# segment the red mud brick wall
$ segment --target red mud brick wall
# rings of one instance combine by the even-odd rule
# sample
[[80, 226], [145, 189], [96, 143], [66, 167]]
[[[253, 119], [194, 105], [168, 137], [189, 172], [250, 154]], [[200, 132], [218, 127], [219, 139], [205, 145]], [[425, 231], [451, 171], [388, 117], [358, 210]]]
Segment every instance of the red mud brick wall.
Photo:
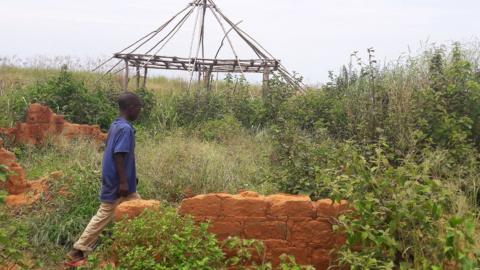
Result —
[[9, 194], [18, 194], [22, 193], [27, 190], [29, 186], [25, 178], [25, 173], [23, 169], [17, 162], [16, 157], [13, 153], [8, 151], [2, 147], [3, 143], [0, 138], [0, 165], [5, 166], [8, 172], [7, 179], [6, 183], [0, 182], [0, 188], [5, 188]]
[[318, 270], [327, 269], [332, 262], [331, 251], [344, 242], [343, 236], [333, 232], [332, 227], [338, 215], [346, 209], [346, 202], [334, 203], [330, 200], [313, 201], [307, 196], [300, 196], [280, 194], [268, 196], [261, 196], [254, 192], [244, 192], [237, 195], [223, 194], [224, 193], [201, 195], [187, 199], [182, 202], [179, 209], [180, 214], [193, 216], [198, 221], [211, 221], [210, 232], [214, 233], [220, 241], [230, 236], [237, 236], [241, 238], [262, 240], [266, 247], [266, 257], [272, 261], [274, 265], [278, 264], [280, 255], [285, 254], [293, 255], [299, 264], [312, 265]]
[[77, 137], [88, 137], [101, 142], [106, 141], [107, 134], [103, 133], [97, 125], [87, 125], [73, 124], [65, 120], [63, 116], [55, 114], [49, 107], [36, 103], [30, 105], [27, 111], [26, 122], [22, 123], [18, 123], [14, 128], [0, 128], [0, 133], [8, 136], [16, 143], [37, 145], [42, 144], [50, 137], [55, 136], [62, 136], [68, 139], [71, 139]]

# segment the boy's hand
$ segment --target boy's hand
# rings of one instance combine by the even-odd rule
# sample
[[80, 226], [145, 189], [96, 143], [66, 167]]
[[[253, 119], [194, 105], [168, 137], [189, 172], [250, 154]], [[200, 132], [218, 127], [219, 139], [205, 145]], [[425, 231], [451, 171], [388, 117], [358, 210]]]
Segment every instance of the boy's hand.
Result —
[[119, 189], [119, 197], [124, 197], [128, 196], [128, 184], [126, 182], [122, 182], [121, 184], [120, 182]]
[[118, 196], [121, 197], [126, 197], [128, 194], [128, 183], [126, 174], [125, 163], [125, 158], [126, 154], [124, 153], [115, 153], [114, 156], [115, 167], [117, 171], [119, 178], [119, 187]]

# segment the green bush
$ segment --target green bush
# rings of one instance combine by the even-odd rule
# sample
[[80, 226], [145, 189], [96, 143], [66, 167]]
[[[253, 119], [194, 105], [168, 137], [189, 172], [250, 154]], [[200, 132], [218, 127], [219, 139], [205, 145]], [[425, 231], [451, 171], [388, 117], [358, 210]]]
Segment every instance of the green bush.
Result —
[[474, 185], [477, 173], [468, 174], [474, 167], [467, 169], [464, 164], [455, 164], [449, 151], [427, 149], [401, 160], [401, 165], [395, 165], [399, 161], [393, 158], [391, 147], [382, 139], [379, 143], [366, 146], [357, 145], [353, 142], [336, 142], [323, 136], [317, 140], [294, 133], [289, 135], [282, 132], [283, 140], [277, 150], [276, 164], [273, 181], [277, 182], [281, 190], [290, 193], [302, 193], [310, 195], [315, 198], [330, 197], [349, 200], [354, 211], [340, 218], [336, 228], [348, 236], [347, 244], [339, 251], [339, 262], [344, 265], [350, 265], [352, 269], [413, 269], [422, 269], [427, 266], [443, 267], [444, 262], [453, 262], [467, 269], [474, 269], [479, 266], [478, 255], [478, 239], [476, 239], [474, 215], [463, 209], [475, 209], [468, 193], [461, 192], [465, 176]]
[[213, 234], [208, 233], [206, 223], [197, 227], [192, 219], [179, 216], [173, 208], [164, 207], [157, 210], [146, 211], [138, 218], [116, 223], [113, 229], [112, 240], [104, 243], [99, 259], [104, 260], [118, 260], [117, 269], [136, 269], [140, 270], [159, 269], [219, 269], [224, 259], [222, 252]]
[[152, 112], [157, 105], [157, 100], [154, 93], [143, 88], [142, 88], [134, 92], [141, 98], [143, 105], [142, 110], [139, 121], [144, 125], [148, 125], [151, 121]]
[[329, 190], [334, 198], [349, 199], [354, 210], [339, 219], [339, 227], [347, 236], [347, 244], [340, 252], [340, 262], [354, 269], [389, 269], [399, 267], [403, 269], [423, 269], [427, 266], [442, 270], [446, 262], [453, 262], [465, 269], [474, 269], [480, 265], [480, 261], [476, 259], [480, 251], [476, 245], [474, 219], [470, 213], [462, 213], [458, 208], [464, 196], [456, 194], [450, 179], [440, 178], [437, 169], [444, 165], [438, 157], [442, 153], [425, 151], [421, 162], [408, 158], [404, 160], [403, 165], [396, 167], [391, 165], [386, 154], [386, 145], [381, 143], [371, 149], [373, 154], [370, 158], [354, 152], [351, 159], [345, 159], [346, 169], [333, 175], [328, 183]]
[[477, 228], [480, 156], [478, 149], [479, 82], [478, 67], [466, 58], [458, 45], [454, 45], [449, 55], [438, 50], [402, 65], [381, 69], [372, 61], [358, 70], [345, 68], [332, 82], [321, 89], [308, 91], [305, 95], [288, 98], [282, 102], [271, 130], [274, 142], [271, 179], [283, 192], [308, 194], [314, 198], [330, 197], [349, 200], [354, 211], [341, 217], [336, 227], [348, 236], [347, 243], [338, 253], [339, 262], [354, 269], [442, 269], [448, 264], [455, 265], [462, 269], [475, 269], [480, 266]]
[[[229, 269], [232, 268], [242, 270], [272, 270], [273, 269], [272, 263], [266, 260], [266, 250], [265, 245], [262, 241], [253, 239], [241, 239], [237, 237], [228, 237], [222, 244], [223, 248], [225, 248], [229, 254], [234, 254], [229, 258], [225, 260], [225, 269]], [[275, 269], [288, 270], [314, 270], [312, 266], [299, 265], [294, 257], [283, 253], [280, 257], [280, 263]], [[253, 258], [257, 256], [257, 260]]]
[[[116, 269], [150, 270], [185, 269], [229, 269], [233, 267], [237, 269], [246, 269], [269, 270], [273, 269], [271, 262], [265, 261], [258, 263], [252, 262], [253, 255], [264, 257], [265, 248], [263, 242], [256, 240], [248, 240], [236, 238], [228, 238], [222, 243], [218, 243], [214, 235], [208, 232], [208, 223], [202, 223], [198, 225], [189, 217], [183, 217], [177, 214], [175, 209], [166, 207], [154, 210], [147, 210], [138, 217], [130, 220], [124, 220], [115, 224], [112, 230], [112, 237], [104, 241], [98, 252], [89, 258], [91, 264], [88, 268], [97, 269], [101, 262], [116, 262]], [[281, 258], [280, 269], [299, 270], [308, 270], [312, 267], [298, 265], [292, 256], [283, 255]], [[230, 258], [226, 258], [221, 247], [228, 249], [233, 254]]]
[[200, 124], [196, 129], [196, 134], [202, 139], [206, 141], [214, 141], [225, 142], [234, 137], [242, 134], [243, 130], [240, 122], [234, 117], [230, 115], [225, 115], [222, 119], [206, 121], [206, 122]]
[[463, 159], [462, 153], [465, 145], [470, 144], [480, 145], [480, 81], [476, 73], [475, 66], [464, 57], [460, 45], [456, 44], [453, 48], [450, 58], [446, 60], [443, 51], [437, 50], [430, 60], [429, 71], [429, 86], [418, 93], [417, 97], [419, 105], [417, 110], [417, 114], [421, 120], [421, 127], [430, 143], [455, 151], [459, 155], [459, 159]]
[[88, 124], [97, 124], [104, 129], [108, 129], [111, 122], [116, 116], [118, 112], [116, 101], [116, 97], [117, 93], [112, 89], [97, 89], [89, 90], [82, 81], [74, 77], [73, 73], [67, 71], [64, 66], [57, 78], [50, 79], [45, 83], [41, 83], [34, 86], [30, 91], [29, 102], [39, 102], [48, 106], [57, 113], [65, 115], [66, 119], [75, 123]]

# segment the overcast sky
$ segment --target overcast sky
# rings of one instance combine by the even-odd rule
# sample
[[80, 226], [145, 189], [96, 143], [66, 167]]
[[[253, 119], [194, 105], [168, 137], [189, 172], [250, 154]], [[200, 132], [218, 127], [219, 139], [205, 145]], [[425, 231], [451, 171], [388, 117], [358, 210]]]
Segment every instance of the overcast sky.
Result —
[[[425, 42], [450, 44], [454, 41], [469, 42], [478, 40], [480, 33], [480, 0], [278, 0], [215, 0], [221, 10], [235, 22], [243, 21], [240, 26], [287, 66], [288, 70], [294, 70], [303, 75], [308, 83], [326, 82], [329, 70], [337, 71], [341, 65], [348, 63], [351, 52], [358, 50], [363, 56], [368, 47], [375, 47], [378, 60], [392, 60], [409, 51], [418, 52]], [[69, 0], [0, 0], [0, 56], [15, 56], [19, 57], [69, 55], [79, 57], [94, 57], [107, 56], [131, 43], [160, 25], [186, 5], [189, 0], [87, 0], [77, 1]], [[189, 37], [192, 33], [194, 17], [191, 25], [185, 24], [185, 33], [171, 42], [170, 54], [188, 57]], [[207, 37], [218, 37], [221, 31], [214, 23], [212, 17], [208, 22]], [[214, 41], [210, 47], [216, 52], [219, 41]], [[239, 46], [239, 54], [247, 54], [246, 49]]]

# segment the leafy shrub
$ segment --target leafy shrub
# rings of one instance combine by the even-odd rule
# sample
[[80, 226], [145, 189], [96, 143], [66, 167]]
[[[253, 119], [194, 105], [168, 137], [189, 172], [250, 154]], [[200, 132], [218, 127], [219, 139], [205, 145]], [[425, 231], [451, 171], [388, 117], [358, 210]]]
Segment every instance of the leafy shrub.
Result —
[[417, 97], [419, 104], [417, 113], [422, 120], [421, 124], [422, 130], [427, 136], [426, 137], [431, 143], [454, 151], [458, 154], [460, 159], [463, 159], [462, 152], [465, 144], [473, 143], [478, 146], [480, 142], [480, 81], [476, 75], [476, 70], [472, 63], [466, 60], [459, 44], [455, 44], [452, 50], [450, 60], [444, 60], [445, 56], [441, 50], [437, 50], [431, 58], [429, 66], [429, 86], [418, 93]]
[[31, 92], [30, 100], [48, 105], [53, 110], [60, 114], [64, 114], [67, 120], [77, 123], [88, 124], [98, 124], [104, 129], [108, 129], [110, 123], [115, 117], [117, 113], [116, 98], [116, 93], [110, 89], [99, 89], [89, 90], [82, 81], [74, 78], [73, 74], [67, 71], [64, 66], [57, 78], [54, 78], [46, 82], [35, 85]]
[[216, 120], [212, 120], [202, 123], [196, 128], [196, 132], [199, 137], [204, 140], [209, 141], [218, 141], [223, 142], [227, 141], [235, 136], [237, 136], [242, 133], [242, 127], [239, 121], [234, 117], [230, 115], [226, 115], [221, 119]]
[[180, 95], [176, 103], [176, 107], [179, 125], [184, 126], [193, 126], [202, 122], [221, 118], [226, 112], [224, 96], [220, 93], [215, 93], [211, 91], [201, 90], [193, 92], [186, 92]]
[[279, 76], [274, 76], [268, 83], [268, 92], [264, 95], [263, 100], [264, 105], [265, 109], [265, 122], [268, 124], [272, 124], [279, 120], [281, 111], [283, 110], [284, 103], [294, 96], [297, 91], [298, 90], [283, 81]]
[[156, 105], [157, 100], [154, 93], [153, 92], [143, 88], [138, 89], [140, 90], [135, 91], [135, 92], [143, 102], [142, 112], [141, 112], [139, 121], [143, 124], [147, 126], [150, 121], [150, 119], [153, 111], [157, 104]]
[[[173, 208], [164, 207], [156, 210], [147, 210], [138, 217], [131, 220], [124, 220], [115, 224], [112, 233], [112, 237], [104, 242], [97, 253], [90, 258], [91, 267], [96, 269], [102, 262], [116, 262], [116, 269], [131, 269], [136, 270], [163, 269], [229, 269], [233, 267], [237, 269], [246, 269], [273, 270], [272, 263], [265, 260], [259, 263], [252, 262], [253, 256], [261, 256], [265, 259], [265, 248], [263, 242], [256, 240], [246, 240], [235, 237], [226, 239], [223, 243], [218, 243], [214, 235], [207, 232], [208, 223], [202, 223], [198, 225], [189, 217], [179, 216]], [[279, 269], [302, 270], [309, 270], [313, 268], [298, 265], [293, 257], [282, 255]], [[233, 256], [227, 259], [224, 255], [221, 247], [232, 251]]]
[[[357, 153], [353, 153], [354, 160], [345, 160], [347, 168], [344, 172], [338, 172], [331, 180], [329, 189], [335, 198], [347, 198], [352, 204], [354, 211], [340, 218], [340, 227], [347, 235], [347, 246], [340, 251], [340, 261], [354, 269], [366, 269], [364, 268], [387, 269], [398, 267], [403, 269], [431, 267], [443, 268], [445, 262], [452, 261], [466, 269], [474, 269], [480, 262], [476, 260], [478, 252], [474, 238], [474, 223], [469, 214], [458, 213], [455, 202], [462, 199], [448, 185], [446, 179], [436, 178], [438, 165], [434, 159], [438, 152], [433, 153], [425, 152], [423, 161], [419, 163], [407, 158], [401, 166], [393, 168], [385, 154], [385, 146], [381, 144], [372, 149], [374, 155], [369, 159]], [[465, 236], [456, 242], [452, 238], [456, 235]]]
[[357, 145], [353, 142], [335, 142], [324, 137], [315, 139], [297, 134], [284, 134], [279, 147], [282, 152], [277, 151], [277, 170], [274, 175], [283, 191], [295, 193], [305, 193], [315, 197], [330, 197], [349, 200], [352, 204], [353, 211], [340, 218], [337, 228], [348, 235], [347, 244], [339, 252], [339, 260], [341, 264], [348, 265], [353, 269], [392, 269], [400, 267], [401, 269], [422, 268], [427, 265], [442, 268], [444, 263], [450, 261], [467, 269], [479, 266], [477, 244], [474, 230], [475, 222], [472, 216], [459, 210], [457, 203], [464, 201], [467, 194], [458, 193], [461, 184], [456, 173], [463, 166], [450, 164], [449, 152], [427, 149], [401, 160], [401, 165], [397, 165], [391, 150], [385, 140], [366, 146]]
[[[353, 211], [341, 217], [337, 228], [347, 234], [347, 243], [338, 253], [339, 262], [354, 269], [442, 269], [450, 264], [463, 269], [474, 269], [480, 265], [477, 232], [475, 233], [478, 195], [479, 153], [476, 147], [478, 132], [478, 81], [477, 68], [463, 56], [459, 47], [454, 45], [450, 58], [446, 59], [440, 52], [433, 53], [423, 65], [429, 68], [425, 75], [417, 71], [423, 67], [413, 63], [404, 66], [381, 70], [372, 61], [358, 71], [345, 70], [330, 84], [318, 91], [307, 92], [305, 96], [291, 98], [283, 102], [275, 124], [271, 129], [275, 143], [272, 180], [284, 192], [308, 194], [315, 198], [330, 197], [350, 200]], [[402, 86], [399, 90], [397, 82]]]
[[[227, 250], [229, 254], [234, 254], [224, 262], [227, 269], [233, 268], [241, 270], [270, 270], [274, 269], [271, 262], [266, 259], [266, 251], [264, 243], [261, 241], [253, 239], [241, 239], [237, 237], [228, 237], [221, 245]], [[314, 268], [310, 266], [298, 265], [294, 257], [283, 253], [280, 257], [280, 263], [276, 269], [287, 270], [314, 270]]]
[[207, 231], [207, 224], [196, 226], [192, 219], [179, 216], [173, 208], [163, 208], [159, 210], [146, 211], [138, 218], [116, 223], [113, 229], [113, 240], [105, 242], [99, 258], [107, 260], [114, 258], [118, 262], [117, 269], [136, 269], [140, 270], [159, 269], [218, 269], [222, 264], [224, 256], [214, 236]]

